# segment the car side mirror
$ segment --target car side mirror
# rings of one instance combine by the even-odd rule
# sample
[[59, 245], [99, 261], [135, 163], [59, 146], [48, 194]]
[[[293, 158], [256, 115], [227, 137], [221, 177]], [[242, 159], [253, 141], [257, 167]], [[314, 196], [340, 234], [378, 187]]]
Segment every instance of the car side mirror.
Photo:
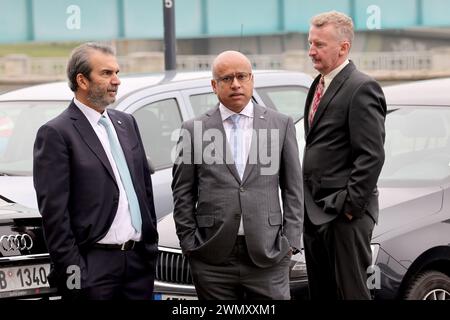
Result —
[[149, 166], [150, 172], [151, 175], [155, 173], [155, 168], [151, 160], [150, 161], [150, 157], [146, 156], [147, 162]]

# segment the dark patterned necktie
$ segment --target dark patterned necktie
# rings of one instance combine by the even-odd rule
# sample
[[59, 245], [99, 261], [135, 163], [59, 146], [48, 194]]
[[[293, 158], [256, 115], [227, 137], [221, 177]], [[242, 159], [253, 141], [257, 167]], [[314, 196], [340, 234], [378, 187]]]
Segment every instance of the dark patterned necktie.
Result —
[[317, 86], [315, 92], [311, 108], [309, 114], [309, 125], [311, 126], [316, 112], [319, 104], [322, 97], [323, 92], [324, 88], [324, 78], [322, 75]]

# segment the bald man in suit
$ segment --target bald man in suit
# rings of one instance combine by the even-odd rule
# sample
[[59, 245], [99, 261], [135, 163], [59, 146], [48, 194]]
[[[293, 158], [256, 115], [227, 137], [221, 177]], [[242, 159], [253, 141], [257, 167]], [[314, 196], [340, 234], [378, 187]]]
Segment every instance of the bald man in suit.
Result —
[[[178, 144], [179, 152], [173, 170], [174, 217], [177, 231], [183, 253], [188, 256], [196, 291], [200, 299], [290, 299], [289, 270], [291, 254], [300, 248], [303, 214], [302, 178], [294, 125], [290, 117], [256, 104], [252, 100], [254, 80], [250, 61], [240, 52], [226, 51], [217, 56], [213, 64], [212, 86], [220, 102], [215, 108], [192, 120], [183, 123], [181, 136]], [[196, 128], [216, 136], [213, 143], [196, 133]], [[270, 155], [270, 163], [263, 162], [261, 154]], [[283, 201], [281, 208], [279, 196], [280, 188]]]

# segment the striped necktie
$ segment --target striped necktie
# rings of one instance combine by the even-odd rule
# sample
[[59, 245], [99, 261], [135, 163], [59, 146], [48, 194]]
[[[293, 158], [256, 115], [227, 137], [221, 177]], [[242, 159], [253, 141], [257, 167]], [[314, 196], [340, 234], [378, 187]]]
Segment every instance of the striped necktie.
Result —
[[242, 159], [244, 150], [243, 149], [243, 133], [239, 125], [240, 119], [241, 121], [242, 115], [240, 114], [234, 114], [229, 117], [232, 123], [232, 129], [230, 133], [230, 139], [233, 155], [235, 165], [241, 179], [242, 179], [245, 167], [245, 163]]
[[309, 126], [311, 126], [316, 112], [317, 110], [323, 94], [324, 86], [324, 78], [322, 75], [317, 86], [315, 92], [311, 108], [309, 114]]

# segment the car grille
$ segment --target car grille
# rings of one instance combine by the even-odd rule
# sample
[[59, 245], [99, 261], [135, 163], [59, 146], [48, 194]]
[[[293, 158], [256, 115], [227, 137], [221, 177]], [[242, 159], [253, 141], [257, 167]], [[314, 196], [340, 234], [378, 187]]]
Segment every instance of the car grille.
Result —
[[183, 254], [182, 256], [181, 250], [162, 248], [160, 247], [159, 249], [156, 268], [156, 280], [172, 283], [189, 285], [193, 285], [189, 264], [187, 260]]
[[26, 219], [11, 219], [11, 221], [5, 221], [0, 218], [0, 257], [24, 256], [38, 254], [47, 254], [48, 252], [44, 238], [43, 230], [41, 224], [41, 219], [36, 219], [32, 218]]

